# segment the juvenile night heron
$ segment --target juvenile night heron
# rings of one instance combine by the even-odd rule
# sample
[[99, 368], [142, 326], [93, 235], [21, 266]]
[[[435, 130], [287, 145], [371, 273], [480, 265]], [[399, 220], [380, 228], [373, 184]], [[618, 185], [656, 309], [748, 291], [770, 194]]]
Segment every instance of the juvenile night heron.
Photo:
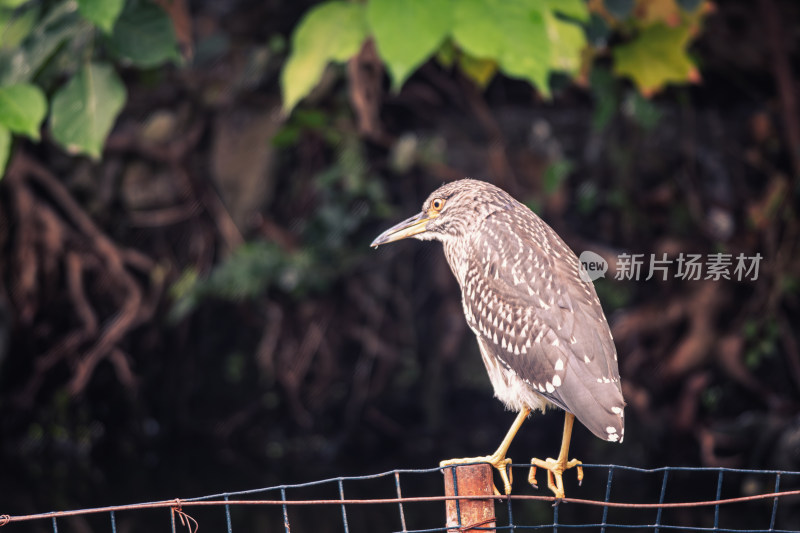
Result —
[[506, 453], [517, 431], [531, 412], [556, 405], [566, 411], [562, 445], [557, 459], [533, 459], [528, 481], [536, 487], [536, 467], [548, 470], [548, 486], [559, 499], [564, 497], [562, 474], [566, 469], [577, 467], [579, 481], [583, 475], [578, 459], [567, 460], [574, 417], [600, 438], [621, 443], [624, 436], [624, 401], [621, 391], [616, 352], [610, 330], [592, 283], [582, 279], [580, 261], [559, 236], [531, 210], [494, 185], [477, 180], [463, 179], [445, 185], [434, 191], [424, 203], [421, 212], [389, 229], [376, 238], [370, 246], [374, 247], [409, 237], [442, 241], [446, 258], [461, 288], [463, 308], [467, 322], [477, 338], [481, 354], [496, 396], [510, 409], [519, 413], [498, 449], [490, 456], [442, 461], [441, 466], [487, 461], [500, 472], [506, 495], [511, 491]]

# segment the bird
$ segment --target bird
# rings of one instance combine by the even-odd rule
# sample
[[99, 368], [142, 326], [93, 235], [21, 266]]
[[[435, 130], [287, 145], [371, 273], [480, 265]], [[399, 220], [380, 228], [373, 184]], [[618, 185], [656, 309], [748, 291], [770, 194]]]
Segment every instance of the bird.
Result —
[[555, 406], [565, 411], [562, 444], [557, 458], [531, 459], [528, 481], [537, 489], [536, 468], [546, 469], [548, 486], [558, 502], [564, 498], [563, 472], [575, 467], [579, 483], [583, 478], [582, 461], [567, 458], [575, 417], [596, 436], [607, 441], [621, 443], [624, 438], [624, 406], [616, 350], [611, 331], [591, 279], [582, 273], [581, 261], [556, 232], [531, 210], [499, 187], [482, 180], [462, 179], [440, 186], [424, 201], [421, 212], [384, 231], [370, 244], [373, 248], [407, 238], [441, 241], [447, 261], [461, 289], [462, 305], [467, 324], [477, 338], [480, 352], [496, 397], [510, 410], [518, 413], [511, 427], [495, 452], [487, 456], [445, 460], [439, 467], [482, 462], [490, 463], [501, 474], [505, 495], [511, 492], [507, 451], [519, 429], [531, 413]]

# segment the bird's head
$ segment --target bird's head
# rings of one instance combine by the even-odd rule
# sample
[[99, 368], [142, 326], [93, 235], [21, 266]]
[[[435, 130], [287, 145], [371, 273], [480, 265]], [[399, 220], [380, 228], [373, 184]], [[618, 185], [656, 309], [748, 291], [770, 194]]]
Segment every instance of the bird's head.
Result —
[[386, 230], [371, 243], [372, 248], [410, 237], [422, 240], [433, 240], [446, 241], [466, 236], [480, 221], [494, 211], [507, 208], [515, 201], [506, 192], [489, 183], [471, 179], [463, 179], [441, 186], [428, 197], [423, 204], [421, 212]]

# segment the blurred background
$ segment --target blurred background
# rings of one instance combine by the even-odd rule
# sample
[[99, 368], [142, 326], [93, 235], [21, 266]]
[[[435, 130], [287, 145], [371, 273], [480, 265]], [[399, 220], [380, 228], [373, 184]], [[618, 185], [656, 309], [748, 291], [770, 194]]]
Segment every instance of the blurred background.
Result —
[[[506, 27], [499, 15], [481, 27], [428, 42], [433, 23], [406, 1], [387, 31], [379, 0], [345, 4], [347, 10], [367, 8], [367, 30], [337, 3], [258, 1], [67, 2], [4, 0], [0, 87], [6, 100], [20, 98], [30, 116], [19, 119], [0, 101], [0, 151], [7, 160], [0, 201], [0, 513], [19, 514], [181, 497], [401, 468], [434, 467], [440, 459], [493, 452], [515, 416], [494, 399], [475, 341], [462, 314], [459, 291], [438, 243], [403, 242], [373, 250], [368, 245], [383, 229], [417, 212], [429, 193], [444, 182], [468, 176], [497, 183], [544, 218], [578, 254], [590, 249], [610, 263], [606, 277], [595, 282], [617, 343], [627, 419], [625, 444], [604, 443], [576, 425], [572, 450], [584, 462], [635, 466], [694, 465], [800, 470], [800, 221], [799, 4], [793, 0], [719, 1], [578, 0], [546, 13], [543, 20], [563, 33], [541, 38], [555, 60], [542, 72], [520, 70], [516, 45], [480, 41], [530, 30]], [[743, 279], [681, 279], [676, 260], [681, 254], [760, 256], [759, 270]], [[509, 450], [516, 463], [557, 453], [564, 416], [555, 411], [532, 416]], [[644, 254], [639, 279], [618, 279], [620, 254]], [[671, 259], [667, 276], [647, 277], [651, 257]], [[521, 478], [515, 490], [533, 492]]]

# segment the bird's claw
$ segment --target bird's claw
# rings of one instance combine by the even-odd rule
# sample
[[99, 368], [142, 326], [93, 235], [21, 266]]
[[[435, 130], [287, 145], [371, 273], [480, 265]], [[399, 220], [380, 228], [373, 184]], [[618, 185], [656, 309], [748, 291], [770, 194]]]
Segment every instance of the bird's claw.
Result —
[[[492, 464], [499, 472], [504, 485], [505, 496], [511, 494], [513, 479], [513, 471], [510, 467], [512, 460], [504, 457], [501, 462]], [[499, 490], [498, 492], [495, 486], [495, 493], [499, 494]]]
[[[441, 461], [439, 466], [442, 467], [475, 463], [487, 463], [499, 471], [504, 487], [505, 495], [509, 495], [511, 492], [513, 477], [512, 469], [508, 468], [512, 461], [511, 459], [496, 455], [468, 458], [462, 458], [445, 460]], [[503, 494], [493, 485], [494, 494], [498, 496]]]
[[584, 474], [581, 461], [574, 459], [570, 461], [548, 458], [545, 460], [534, 458], [531, 461], [531, 467], [528, 477], [528, 481], [534, 488], [538, 489], [536, 478], [537, 466], [547, 470], [548, 484], [548, 488], [554, 493], [557, 500], [562, 500], [565, 496], [563, 485], [563, 472], [568, 469], [572, 468], [576, 468], [578, 482], [580, 486], [583, 480]]

